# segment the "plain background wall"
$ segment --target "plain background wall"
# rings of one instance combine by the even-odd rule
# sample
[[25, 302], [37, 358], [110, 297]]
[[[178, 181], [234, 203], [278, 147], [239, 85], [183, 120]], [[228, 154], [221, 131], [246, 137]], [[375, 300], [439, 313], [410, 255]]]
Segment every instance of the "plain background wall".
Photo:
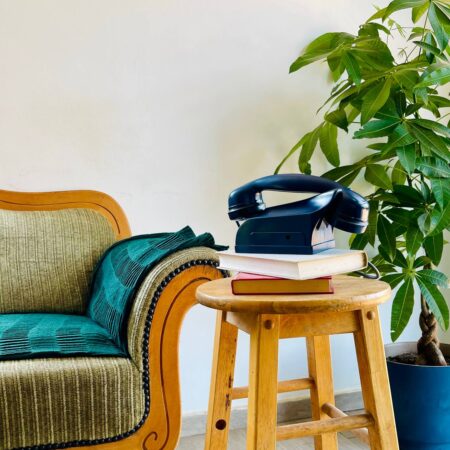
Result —
[[[197, 232], [211, 231], [220, 243], [232, 243], [236, 229], [226, 216], [227, 195], [232, 189], [254, 178], [272, 173], [277, 163], [299, 136], [318, 122], [315, 112], [330, 89], [324, 68], [317, 64], [294, 75], [288, 75], [289, 65], [308, 41], [325, 31], [357, 31], [357, 25], [372, 13], [371, 2], [356, 0], [229, 0], [225, 2], [206, 0], [39, 0], [0, 0], [0, 147], [1, 157], [0, 188], [30, 191], [90, 188], [108, 192], [124, 206], [135, 233], [175, 230], [189, 223]], [[206, 410], [213, 337], [214, 312], [197, 306], [187, 317], [181, 338], [181, 366], [184, 412]], [[337, 389], [352, 389], [359, 384], [351, 336], [340, 336], [332, 339]], [[280, 378], [297, 377], [305, 373], [306, 360], [303, 341], [281, 342]], [[236, 375], [236, 384], [246, 384], [248, 338], [241, 336]], [[343, 163], [364, 152], [363, 142], [341, 137]], [[382, 307], [384, 335], [388, 341], [390, 304]], [[412, 323], [401, 339], [415, 339], [418, 335], [417, 325]], [[316, 157], [315, 174], [321, 174], [327, 167], [322, 157]], [[284, 171], [297, 171], [294, 159]], [[339, 235], [339, 243], [346, 246], [347, 236]]]

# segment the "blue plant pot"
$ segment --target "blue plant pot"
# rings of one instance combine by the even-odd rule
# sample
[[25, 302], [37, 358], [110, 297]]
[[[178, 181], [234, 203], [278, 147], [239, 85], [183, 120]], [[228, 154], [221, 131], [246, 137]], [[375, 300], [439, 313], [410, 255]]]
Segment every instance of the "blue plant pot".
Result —
[[[418, 366], [392, 362], [387, 363], [400, 448], [400, 450], [450, 450], [450, 367]], [[395, 356], [407, 352], [416, 352], [416, 343], [399, 343], [386, 345], [386, 357]], [[445, 354], [450, 354], [450, 346], [442, 344], [441, 348]]]

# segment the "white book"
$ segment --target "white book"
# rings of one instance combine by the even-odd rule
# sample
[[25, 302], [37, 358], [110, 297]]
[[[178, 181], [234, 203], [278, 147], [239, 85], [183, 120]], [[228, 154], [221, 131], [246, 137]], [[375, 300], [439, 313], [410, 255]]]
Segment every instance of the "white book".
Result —
[[222, 251], [218, 253], [220, 260], [220, 268], [234, 271], [265, 275], [290, 279], [303, 280], [332, 275], [341, 274], [363, 269], [367, 267], [368, 261], [365, 251], [355, 250], [330, 249], [311, 255], [260, 254], [244, 253], [237, 253], [231, 250]]

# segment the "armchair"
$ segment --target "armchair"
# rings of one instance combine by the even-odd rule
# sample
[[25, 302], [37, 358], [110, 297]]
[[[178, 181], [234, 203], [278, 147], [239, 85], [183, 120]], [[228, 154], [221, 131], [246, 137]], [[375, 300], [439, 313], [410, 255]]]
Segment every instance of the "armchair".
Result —
[[[127, 332], [128, 354], [124, 356], [101, 356], [90, 354], [75, 356], [47, 355], [26, 359], [0, 359], [0, 450], [23, 449], [37, 450], [73, 448], [108, 450], [135, 449], [149, 450], [174, 449], [177, 445], [181, 423], [180, 391], [178, 369], [178, 340], [184, 315], [195, 302], [195, 290], [201, 283], [223, 276], [217, 268], [217, 258], [214, 251], [203, 246], [176, 252], [153, 268], [138, 289], [128, 319]], [[0, 332], [2, 318], [10, 320], [19, 313], [64, 315], [64, 328], [73, 316], [74, 321], [82, 320], [86, 311], [90, 278], [100, 254], [116, 240], [130, 236], [129, 225], [122, 209], [110, 196], [94, 191], [75, 191], [44, 193], [19, 193], [0, 190]], [[13, 338], [39, 340], [39, 336], [24, 336], [13, 326]], [[0, 355], [7, 353], [7, 345], [0, 336]], [[55, 340], [59, 332], [56, 326]]]

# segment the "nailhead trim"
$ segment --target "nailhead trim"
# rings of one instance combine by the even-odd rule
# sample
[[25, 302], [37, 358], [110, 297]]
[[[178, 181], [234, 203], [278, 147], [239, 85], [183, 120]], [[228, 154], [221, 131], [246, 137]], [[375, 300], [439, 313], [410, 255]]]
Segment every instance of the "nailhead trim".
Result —
[[[159, 299], [164, 289], [174, 277], [183, 271], [191, 267], [199, 265], [205, 265], [217, 268], [219, 264], [217, 261], [208, 259], [196, 259], [183, 264], [166, 276], [157, 288], [151, 302], [145, 323], [142, 352], [143, 350], [143, 387], [145, 398], [145, 409], [143, 417], [135, 427], [128, 431], [116, 436], [91, 440], [79, 440], [63, 443], [52, 443], [34, 446], [20, 447], [12, 450], [52, 450], [101, 444], [119, 441], [132, 435], [141, 428], [148, 416], [150, 409], [149, 371], [148, 351], [150, 330], [155, 310]], [[224, 277], [229, 276], [228, 272], [220, 269], [218, 269]]]

